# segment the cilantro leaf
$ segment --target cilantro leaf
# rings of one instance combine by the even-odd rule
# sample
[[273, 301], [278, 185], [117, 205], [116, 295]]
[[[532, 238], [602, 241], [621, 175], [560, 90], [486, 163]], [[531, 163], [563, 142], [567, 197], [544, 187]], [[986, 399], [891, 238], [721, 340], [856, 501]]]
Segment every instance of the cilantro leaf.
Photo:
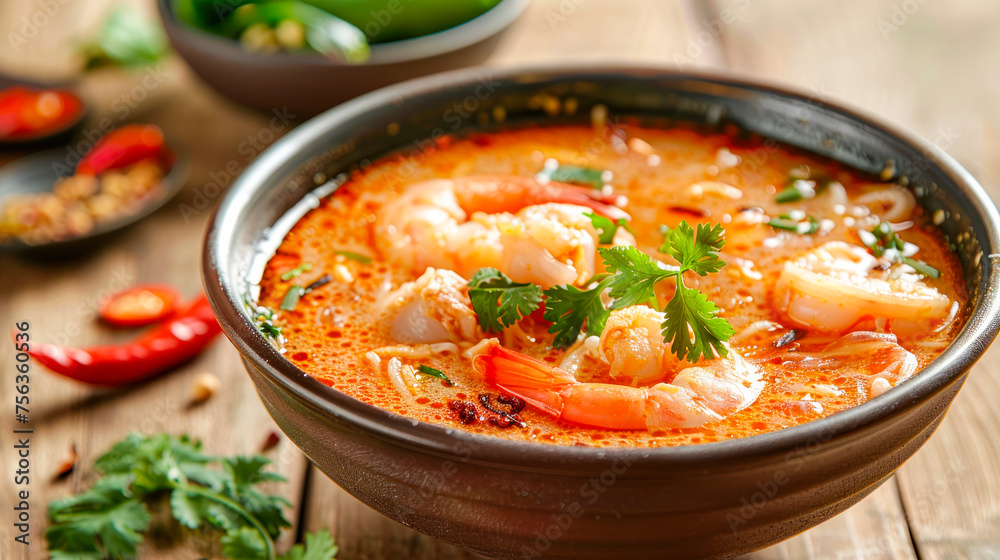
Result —
[[[66, 560], [130, 559], [135, 557], [144, 532], [150, 525], [150, 514], [144, 502], [156, 497], [167, 496], [173, 516], [182, 525], [191, 529], [212, 528], [224, 530], [223, 549], [229, 558], [245, 560], [275, 560], [273, 539], [290, 524], [284, 515], [284, 509], [292, 505], [282, 497], [262, 492], [259, 484], [286, 480], [279, 474], [264, 469], [271, 461], [261, 456], [222, 458], [210, 456], [202, 452], [200, 443], [185, 436], [175, 438], [166, 434], [146, 435], [131, 434], [96, 461], [95, 467], [102, 475], [91, 488], [77, 495], [54, 501], [49, 506], [50, 523], [46, 533], [51, 558]], [[297, 547], [303, 560], [330, 560], [336, 549], [328, 535], [307, 538], [307, 548]]]
[[284, 497], [266, 494], [257, 489], [256, 485], [265, 482], [282, 482], [287, 479], [277, 473], [262, 470], [271, 461], [260, 456], [244, 457], [226, 458], [222, 460], [225, 470], [231, 477], [226, 493], [230, 498], [239, 503], [260, 522], [272, 538], [276, 538], [282, 529], [292, 526], [283, 513], [283, 508], [293, 506]]
[[614, 274], [610, 278], [610, 297], [614, 300], [610, 309], [619, 309], [655, 300], [655, 287], [657, 283], [667, 278], [679, 275], [681, 270], [666, 264], [652, 258], [633, 246], [618, 246], [607, 248], [599, 248], [598, 251], [604, 260], [605, 267]]
[[624, 228], [634, 236], [636, 235], [635, 231], [629, 226], [628, 222], [624, 217], [614, 221], [608, 218], [592, 212], [583, 214], [590, 219], [593, 227], [598, 233], [598, 240], [600, 244], [611, 244], [616, 234], [619, 227]]
[[204, 504], [199, 503], [199, 496], [190, 494], [181, 489], [171, 492], [170, 503], [172, 513], [175, 519], [183, 525], [191, 529], [196, 529], [202, 525], [208, 516]]
[[538, 309], [542, 299], [542, 289], [535, 284], [514, 282], [496, 268], [482, 268], [474, 274], [468, 284], [470, 300], [478, 318], [480, 327], [487, 332], [499, 332]]
[[727, 350], [724, 344], [735, 332], [726, 320], [716, 316], [719, 310], [704, 294], [683, 284], [683, 273], [690, 271], [703, 276], [717, 272], [727, 264], [718, 255], [725, 243], [723, 226], [698, 224], [697, 229], [682, 221], [676, 228], [661, 227], [665, 238], [658, 251], [676, 259], [680, 266], [668, 265], [651, 257], [635, 247], [621, 246], [597, 249], [611, 275], [605, 280], [612, 302], [610, 306], [612, 310], [648, 303], [655, 309], [659, 309], [655, 289], [658, 283], [670, 278], [675, 278], [674, 294], [664, 309], [665, 318], [661, 326], [664, 341], [671, 343], [671, 352], [680, 358], [695, 362], [702, 357], [725, 356]]
[[280, 560], [333, 560], [337, 554], [338, 548], [334, 543], [333, 539], [328, 530], [321, 530], [314, 533], [304, 535], [305, 545], [299, 544], [294, 546], [284, 555], [278, 558]]
[[603, 179], [603, 171], [598, 169], [568, 165], [560, 165], [550, 173], [549, 179], [553, 181], [589, 186], [596, 189], [601, 189], [605, 183]]
[[612, 279], [606, 278], [592, 289], [582, 290], [570, 285], [555, 286], [545, 291], [545, 307], [544, 319], [552, 323], [547, 332], [556, 334], [553, 344], [556, 348], [565, 348], [575, 343], [586, 323], [586, 332], [588, 336], [598, 335], [603, 331], [610, 312], [604, 305], [601, 295]]
[[671, 352], [680, 359], [696, 363], [702, 356], [709, 358], [715, 356], [726, 357], [727, 349], [723, 342], [735, 334], [733, 327], [725, 320], [716, 316], [719, 308], [702, 293], [685, 286], [679, 277], [674, 295], [664, 309], [665, 319], [661, 326], [664, 340], [671, 342]]
[[222, 552], [225, 557], [233, 559], [248, 560], [267, 560], [268, 557], [265, 543], [259, 532], [249, 528], [245, 527], [228, 532], [221, 540], [222, 544]]
[[140, 533], [148, 528], [151, 518], [148, 510], [127, 488], [134, 478], [126, 475], [117, 475], [102, 478], [84, 493], [50, 503], [49, 514], [51, 523], [45, 533], [52, 559], [71, 559], [134, 558], [142, 538]]
[[725, 231], [721, 223], [714, 226], [699, 223], [696, 232], [686, 221], [682, 221], [677, 228], [672, 229], [665, 226], [661, 227], [665, 240], [658, 250], [662, 253], [673, 257], [677, 260], [682, 271], [692, 271], [702, 276], [720, 271], [726, 263], [719, 258], [719, 252], [725, 244]]

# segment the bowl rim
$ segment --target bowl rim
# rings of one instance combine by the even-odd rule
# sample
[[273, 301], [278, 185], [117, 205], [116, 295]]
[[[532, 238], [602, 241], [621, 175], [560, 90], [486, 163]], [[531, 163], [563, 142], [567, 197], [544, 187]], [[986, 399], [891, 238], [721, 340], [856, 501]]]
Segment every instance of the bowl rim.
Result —
[[371, 58], [363, 64], [353, 65], [333, 60], [319, 54], [281, 51], [264, 55], [249, 52], [239, 47], [239, 42], [189, 26], [178, 19], [171, 8], [172, 0], [158, 0], [161, 18], [181, 32], [205, 41], [209, 41], [232, 56], [266, 56], [268, 61], [280, 64], [313, 64], [335, 67], [342, 66], [375, 67], [430, 58], [463, 49], [495, 35], [513, 23], [527, 8], [532, 0], [502, 0], [486, 11], [471, 19], [444, 30], [411, 38], [371, 45]]
[[[535, 469], [556, 463], [562, 472], [591, 472], [582, 466], [595, 462], [621, 459], [651, 467], [679, 467], [800, 449], [854, 432], [922, 403], [958, 381], [983, 354], [1000, 329], [1000, 294], [988, 288], [1000, 281], [1000, 269], [993, 260], [1000, 257], [1000, 214], [981, 185], [956, 161], [933, 144], [901, 126], [888, 123], [843, 103], [817, 99], [803, 90], [730, 71], [680, 70], [675, 67], [629, 61], [617, 64], [600, 61], [507, 67], [475, 67], [431, 75], [384, 87], [334, 107], [304, 123], [268, 148], [236, 179], [213, 212], [205, 237], [203, 256], [203, 280], [208, 298], [224, 331], [243, 356], [273, 384], [305, 406], [323, 415], [331, 415], [393, 445], [445, 457], [463, 456], [461, 461]], [[509, 440], [418, 421], [367, 404], [317, 381], [284, 357], [253, 327], [240, 311], [241, 299], [220, 271], [225, 269], [238, 212], [249, 203], [255, 190], [288, 172], [285, 163], [301, 146], [317, 140], [342, 121], [406, 98], [474, 84], [486, 71], [496, 80], [538, 79], [565, 80], [586, 74], [596, 78], [661, 76], [768, 93], [810, 103], [893, 137], [920, 154], [935, 154], [932, 163], [964, 191], [983, 226], [981, 271], [974, 305], [962, 329], [945, 351], [904, 383], [869, 401], [826, 417], [781, 430], [731, 440], [669, 447], [587, 447]]]

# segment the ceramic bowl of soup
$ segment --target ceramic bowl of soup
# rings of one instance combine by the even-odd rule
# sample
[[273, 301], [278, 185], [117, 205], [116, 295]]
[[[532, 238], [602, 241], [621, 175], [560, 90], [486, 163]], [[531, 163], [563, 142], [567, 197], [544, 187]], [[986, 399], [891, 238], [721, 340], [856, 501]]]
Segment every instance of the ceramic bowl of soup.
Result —
[[974, 177], [929, 142], [871, 117], [782, 87], [724, 75], [674, 72], [660, 68], [590, 67], [462, 70], [390, 86], [334, 108], [299, 127], [260, 156], [231, 187], [210, 224], [204, 251], [204, 285], [221, 325], [239, 351], [263, 403], [280, 427], [324, 473], [366, 504], [409, 527], [489, 557], [627, 558], [732, 556], [771, 545], [820, 523], [853, 505], [880, 485], [933, 434], [972, 366], [997, 334], [997, 211]]

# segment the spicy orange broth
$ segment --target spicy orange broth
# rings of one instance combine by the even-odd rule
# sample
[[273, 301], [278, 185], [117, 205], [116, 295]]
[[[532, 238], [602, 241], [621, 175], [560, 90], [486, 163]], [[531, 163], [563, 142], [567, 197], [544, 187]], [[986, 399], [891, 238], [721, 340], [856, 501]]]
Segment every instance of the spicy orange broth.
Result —
[[[483, 421], [463, 425], [447, 404], [455, 398], [476, 402], [478, 393], [498, 394], [496, 389], [485, 384], [459, 353], [404, 363], [429, 365], [444, 372], [456, 384], [453, 388], [435, 379], [421, 381], [415, 404], [406, 404], [390, 383], [384, 370], [379, 373], [363, 356], [371, 349], [394, 345], [372, 305], [378, 296], [417, 276], [393, 266], [376, 249], [374, 227], [381, 205], [409, 185], [430, 178], [482, 174], [535, 175], [548, 157], [565, 164], [611, 170], [615, 192], [626, 196], [639, 247], [653, 256], [661, 240], [658, 225], [676, 226], [681, 220], [728, 224], [743, 208], [757, 206], [773, 217], [794, 208], [835, 222], [834, 230], [820, 237], [780, 232], [763, 223], [740, 237], [728, 236], [723, 259], [747, 258], [764, 279], [748, 280], [732, 263], [717, 274], [706, 277], [685, 276], [685, 282], [707, 293], [738, 332], [758, 320], [781, 321], [772, 305], [772, 292], [783, 262], [827, 241], [842, 240], [858, 245], [857, 229], [835, 212], [821, 194], [808, 201], [778, 205], [773, 195], [787, 183], [791, 169], [806, 165], [813, 176], [826, 175], [844, 184], [851, 200], [878, 181], [826, 160], [757, 139], [737, 141], [737, 134], [704, 134], [683, 128], [655, 129], [624, 125], [609, 134], [584, 127], [533, 128], [444, 139], [417, 157], [389, 156], [357, 172], [291, 229], [262, 274], [260, 304], [277, 310], [290, 284], [308, 285], [339, 264], [348, 267], [354, 282], [333, 281], [302, 298], [294, 311], [281, 311], [277, 323], [284, 328], [286, 356], [321, 382], [369, 404], [422, 421], [510, 439], [594, 446], [669, 446], [739, 438], [801, 424], [857, 405], [867, 400], [867, 386], [861, 376], [837, 371], [798, 371], [781, 367], [779, 358], [764, 361], [766, 387], [752, 406], [723, 420], [700, 427], [649, 432], [605, 430], [563, 423], [528, 407], [520, 414], [528, 426], [499, 428]], [[918, 205], [914, 213], [915, 226], [900, 235], [921, 248], [917, 257], [941, 271], [940, 278], [924, 280], [961, 306], [963, 318], [966, 299], [960, 263]], [[938, 355], [958, 331], [960, 319], [948, 330], [902, 345], [915, 354], [921, 368]], [[528, 317], [524, 330], [542, 336], [540, 345], [512, 344], [514, 349], [558, 365], [566, 351], [552, 349], [544, 325]], [[707, 196], [694, 202], [684, 190], [693, 183], [707, 180], [722, 181], [742, 189], [744, 196], [738, 200]], [[774, 351], [774, 332], [735, 344], [735, 349], [752, 359]], [[595, 360], [587, 360], [577, 377], [585, 381], [610, 381]], [[829, 384], [843, 391], [840, 396], [816, 394], [795, 386], [805, 383]], [[742, 158], [736, 167], [720, 168], [717, 159], [721, 147]], [[279, 276], [302, 263], [312, 263], [313, 269], [288, 282]], [[376, 256], [369, 265], [336, 254], [343, 249]], [[796, 404], [809, 392], [822, 407], [822, 413]], [[626, 150], [627, 139], [640, 138], [654, 150]], [[809, 334], [784, 349], [808, 348], [817, 335]], [[660, 291], [661, 303], [670, 298], [667, 286]]]

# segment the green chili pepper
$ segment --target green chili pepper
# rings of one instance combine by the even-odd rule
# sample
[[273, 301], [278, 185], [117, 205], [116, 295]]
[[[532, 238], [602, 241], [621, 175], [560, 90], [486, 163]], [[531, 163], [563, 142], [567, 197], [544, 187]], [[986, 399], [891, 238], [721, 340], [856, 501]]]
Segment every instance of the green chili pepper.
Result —
[[438, 32], [458, 25], [474, 18], [494, 7], [501, 0], [302, 0], [312, 5], [345, 20], [363, 31], [372, 44], [394, 41], [416, 37]]
[[273, 27], [284, 21], [295, 21], [306, 28], [306, 41], [310, 47], [321, 53], [349, 63], [361, 63], [367, 61], [370, 55], [369, 44], [396, 41], [435, 33], [458, 25], [474, 18], [494, 7], [500, 0], [175, 0], [174, 11], [180, 20], [191, 26], [232, 38], [238, 37], [242, 31], [254, 24], [263, 23]]

